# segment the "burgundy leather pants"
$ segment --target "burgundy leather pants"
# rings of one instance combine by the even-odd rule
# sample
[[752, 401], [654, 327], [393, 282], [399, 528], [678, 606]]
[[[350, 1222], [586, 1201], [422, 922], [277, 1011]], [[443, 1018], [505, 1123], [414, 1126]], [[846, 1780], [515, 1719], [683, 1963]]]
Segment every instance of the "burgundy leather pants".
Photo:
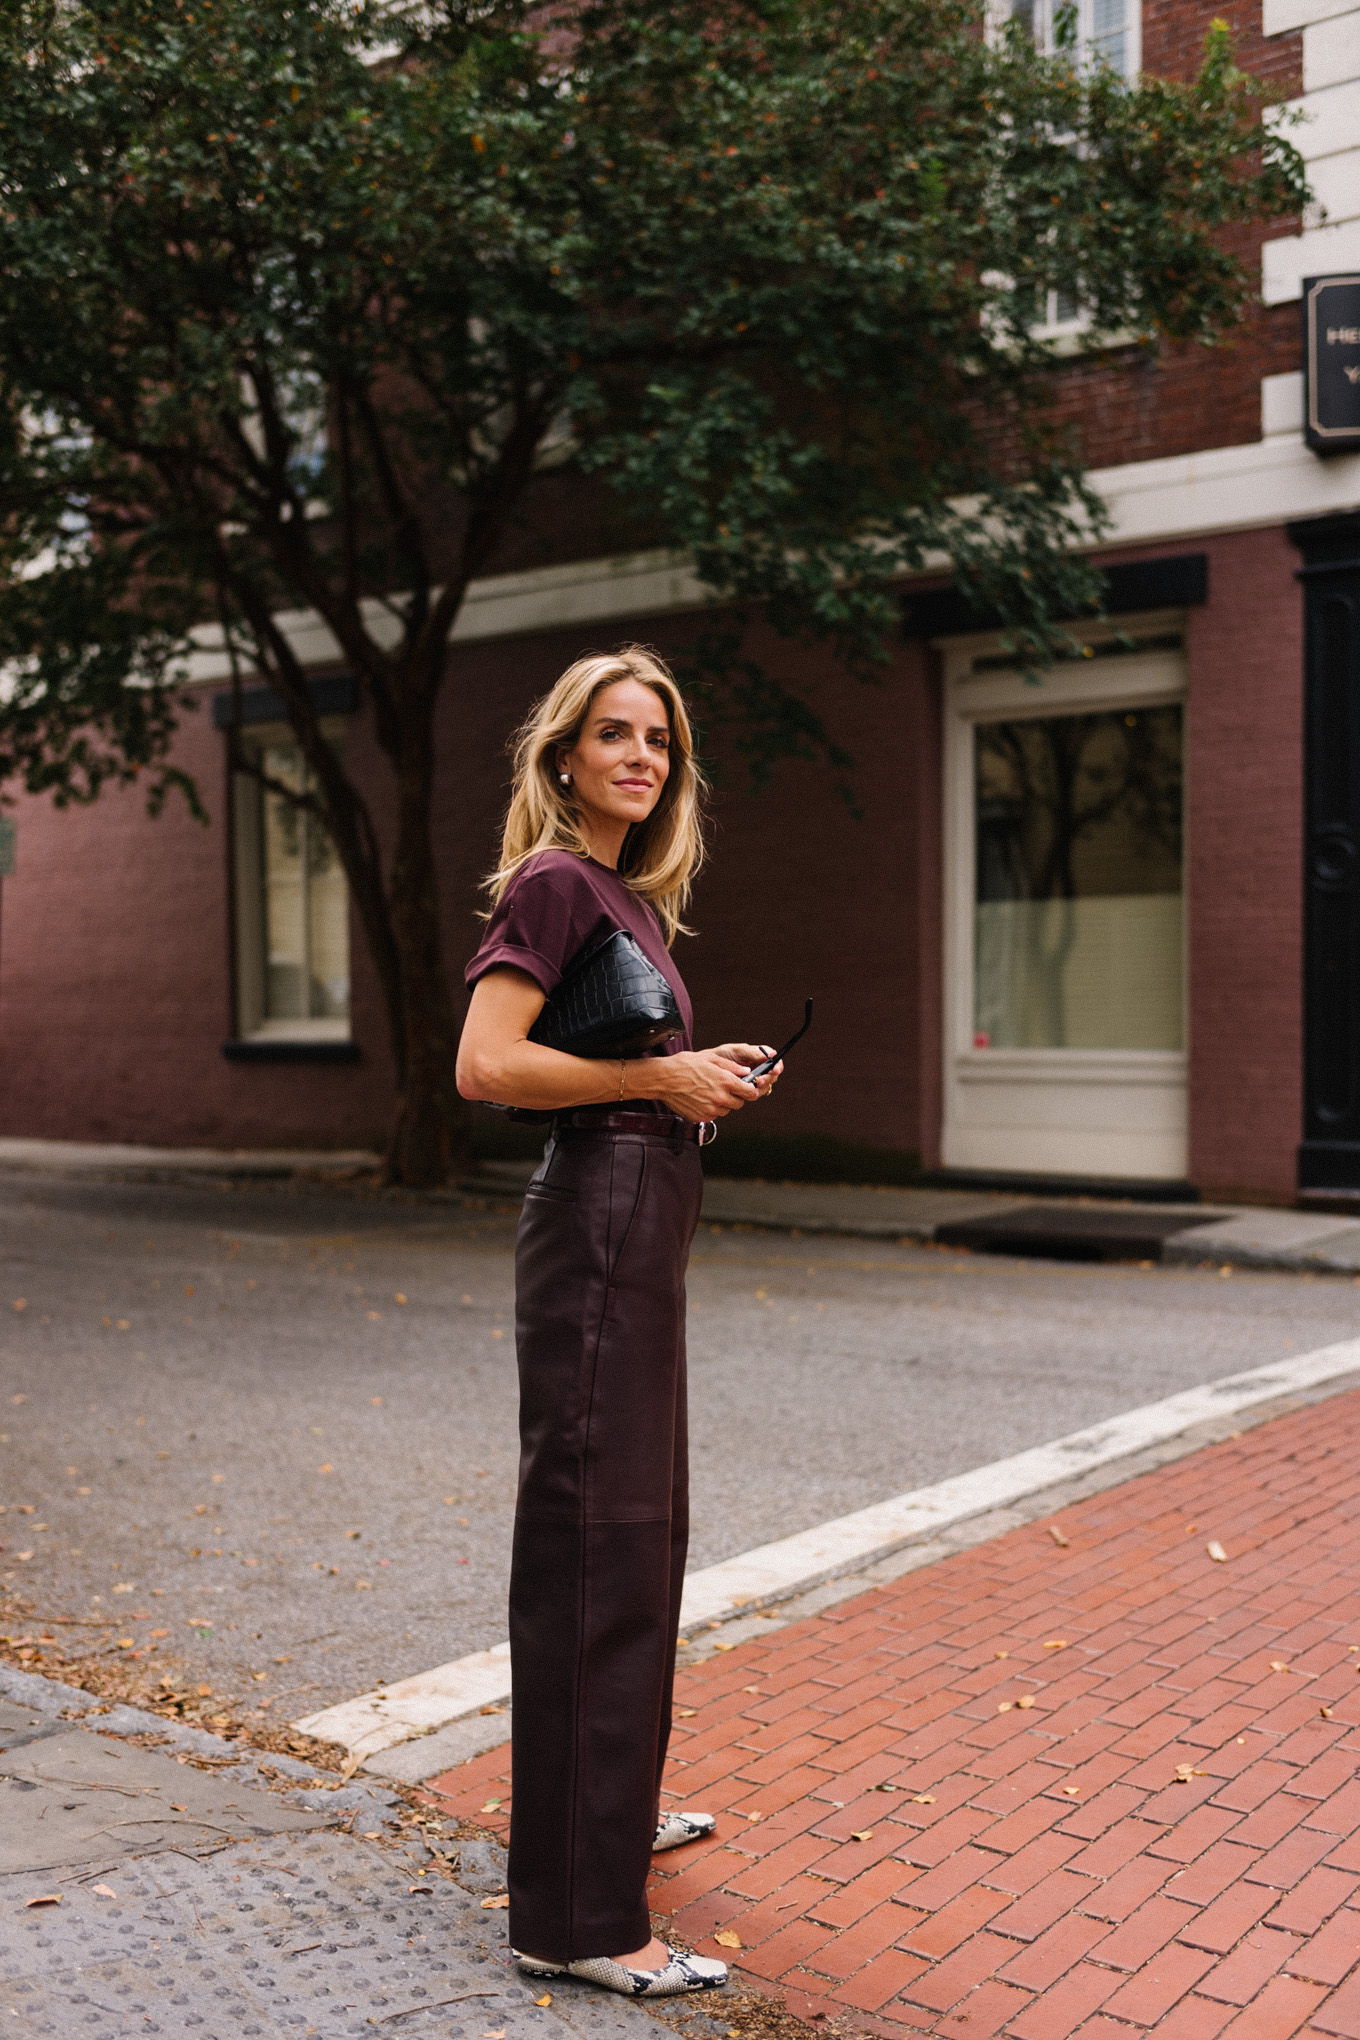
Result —
[[684, 1278], [703, 1188], [698, 1149], [667, 1136], [568, 1129], [555, 1134], [525, 1198], [516, 1261], [521, 1457], [510, 1594], [513, 1694], [512, 1809], [508, 1881], [510, 1944], [519, 1951], [561, 1961], [632, 1952], [651, 1938], [646, 1886], [671, 1717], [673, 1672], [688, 1532]]

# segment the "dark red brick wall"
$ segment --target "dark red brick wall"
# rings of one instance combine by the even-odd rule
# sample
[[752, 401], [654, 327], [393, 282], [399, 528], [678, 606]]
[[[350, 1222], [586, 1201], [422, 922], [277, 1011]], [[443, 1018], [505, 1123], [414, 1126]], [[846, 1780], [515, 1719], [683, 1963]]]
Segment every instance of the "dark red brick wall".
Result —
[[[766, 1039], [794, 1026], [805, 994], [817, 999], [817, 1025], [774, 1100], [748, 1113], [730, 1130], [788, 1136], [812, 1132], [938, 1159], [940, 1104], [940, 691], [933, 653], [906, 645], [882, 687], [860, 687], [812, 654], [767, 641], [754, 649], [811, 694], [855, 759], [859, 820], [840, 802], [824, 767], [788, 763], [765, 793], [752, 793], [731, 758], [714, 796], [712, 852], [678, 956], [695, 998], [699, 1040]], [[219, 1053], [229, 1022], [226, 854], [221, 819], [221, 740], [201, 714], [186, 725], [180, 755], [202, 784], [215, 818], [206, 831], [175, 807], [151, 823], [135, 793], [106, 796], [95, 808], [59, 813], [35, 800], [20, 809], [20, 875], [5, 885], [0, 943], [0, 1133], [177, 1144], [342, 1146], [381, 1143], [393, 1097], [380, 1002], [356, 938], [355, 1032], [364, 1060], [353, 1068], [228, 1064]], [[1188, 883], [1192, 1178], [1209, 1192], [1289, 1199], [1300, 1116], [1301, 863], [1301, 630], [1294, 557], [1279, 529], [1210, 539], [1210, 604], [1189, 616]], [[505, 741], [531, 699], [587, 644], [616, 644], [630, 633], [615, 626], [591, 638], [565, 631], [465, 648], [456, 655], [441, 725], [437, 835], [452, 962], [457, 971], [478, 940], [476, 882], [490, 860], [508, 777]], [[682, 647], [690, 625], [674, 617], [635, 626], [665, 651]], [[351, 761], [376, 789], [382, 777], [360, 724], [351, 735]], [[1110, 558], [1149, 557], [1167, 548], [1143, 547]]]
[[[695, 1001], [697, 1041], [764, 1040], [794, 1031], [807, 995], [816, 1000], [816, 1026], [775, 1098], [742, 1116], [740, 1131], [785, 1136], [817, 1131], [881, 1147], [918, 1147], [923, 1061], [933, 1088], [937, 1051], [927, 1051], [918, 988], [923, 931], [923, 858], [938, 856], [938, 753], [926, 653], [906, 646], [882, 687], [865, 687], [831, 669], [826, 659], [767, 637], [753, 640], [754, 653], [810, 693], [856, 761], [857, 820], [838, 797], [826, 767], [799, 762], [782, 765], [767, 792], [751, 792], [744, 768], [719, 738], [715, 746], [721, 777], [712, 798], [711, 858], [699, 878], [690, 919], [698, 934], [678, 940], [677, 957]], [[464, 759], [450, 775], [463, 786], [443, 826], [443, 868], [454, 871], [451, 951], [461, 961], [476, 944], [474, 884], [492, 853], [496, 820], [506, 790], [505, 737], [527, 702], [585, 647], [577, 631], [460, 651], [455, 663], [455, 687], [468, 708], [455, 716]], [[692, 627], [681, 618], [639, 623], [638, 632], [667, 653], [681, 650]], [[587, 644], [615, 645], [629, 634], [627, 628], [604, 631]]]
[[87, 1140], [226, 1145], [347, 1144], [382, 1133], [390, 1088], [372, 977], [360, 967], [356, 989], [356, 1032], [377, 1051], [358, 1067], [234, 1066], [219, 1054], [231, 1027], [222, 740], [204, 712], [187, 719], [178, 747], [179, 760], [196, 776], [213, 818], [208, 829], [192, 820], [177, 799], [153, 823], [137, 791], [106, 792], [94, 806], [57, 812], [45, 798], [20, 802], [17, 875], [3, 884], [0, 926], [0, 1132]]
[[[227, 865], [221, 744], [204, 707], [184, 725], [177, 756], [200, 783], [213, 817], [206, 830], [175, 804], [152, 823], [137, 792], [106, 795], [93, 808], [56, 812], [45, 799], [21, 803], [19, 875], [5, 885], [0, 950], [0, 1133], [92, 1140], [251, 1146], [381, 1144], [394, 1096], [381, 1002], [355, 930], [354, 1034], [364, 1058], [354, 1067], [227, 1063], [219, 1047], [231, 1030]], [[797, 1073], [759, 1114], [760, 1133], [827, 1132], [882, 1147], [916, 1147], [924, 1034], [917, 961], [933, 878], [923, 879], [923, 855], [934, 856], [938, 773], [923, 653], [909, 647], [883, 688], [865, 688], [776, 643], [759, 648], [800, 683], [808, 681], [855, 759], [862, 820], [850, 815], [824, 769], [804, 762], [782, 768], [768, 793], [754, 795], [731, 758], [713, 802], [713, 856], [700, 880], [691, 920], [700, 934], [678, 946], [704, 1042], [791, 1032], [807, 993], [818, 1000], [818, 1019]], [[457, 975], [479, 939], [477, 883], [492, 858], [508, 780], [507, 739], [528, 705], [584, 647], [576, 630], [465, 648], [455, 656], [440, 722], [436, 833], [452, 964]], [[357, 717], [347, 756], [380, 805], [383, 767]], [[671, 618], [646, 630], [663, 649], [682, 645], [690, 626]], [[586, 643], [615, 644], [630, 634], [615, 626]]]
[[1279, 528], [1209, 541], [1211, 603], [1190, 615], [1188, 745], [1189, 828], [1187, 852], [1191, 1085], [1190, 1175], [1210, 1195], [1240, 1191], [1291, 1200], [1302, 1113], [1302, 601], [1294, 575], [1299, 560]]

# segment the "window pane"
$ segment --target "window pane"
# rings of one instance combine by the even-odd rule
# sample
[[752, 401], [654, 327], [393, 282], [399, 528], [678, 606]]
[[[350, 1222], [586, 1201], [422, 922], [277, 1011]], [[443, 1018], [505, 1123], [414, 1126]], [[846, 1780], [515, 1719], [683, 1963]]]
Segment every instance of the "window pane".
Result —
[[309, 913], [311, 946], [310, 967], [310, 1013], [312, 1018], [345, 1018], [349, 1011], [349, 959], [348, 892], [342, 869], [331, 843], [314, 822], [309, 829], [310, 853]]
[[1182, 1045], [1182, 712], [1179, 705], [981, 724], [976, 731], [977, 883], [975, 914], [975, 1043], [980, 1047], [1179, 1049]]
[[[343, 871], [329, 838], [313, 816], [298, 810], [281, 795], [266, 791], [262, 802], [265, 959], [264, 1021], [346, 1020], [349, 1013], [349, 950], [348, 893]], [[309, 778], [299, 750], [290, 744], [268, 745], [262, 758], [269, 777], [304, 792]]]
[[1126, 0], [1092, 0], [1091, 48], [1095, 56], [1103, 60], [1120, 73], [1125, 72], [1127, 47], [1126, 32]]
[[[299, 1019], [307, 1017], [306, 982], [306, 908], [302, 864], [302, 830], [300, 812], [279, 794], [266, 791], [263, 803], [263, 849], [265, 904], [265, 1017], [269, 1019]], [[265, 770], [273, 780], [301, 789], [301, 759], [294, 746], [270, 746], [264, 753]]]

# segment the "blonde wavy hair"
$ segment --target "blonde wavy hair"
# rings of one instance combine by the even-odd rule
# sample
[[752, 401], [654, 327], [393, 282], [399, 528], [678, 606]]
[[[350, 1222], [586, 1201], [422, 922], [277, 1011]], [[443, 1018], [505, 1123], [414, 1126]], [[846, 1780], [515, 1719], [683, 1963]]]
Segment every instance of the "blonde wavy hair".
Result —
[[586, 656], [569, 667], [535, 705], [514, 739], [514, 777], [498, 863], [483, 883], [495, 906], [526, 861], [549, 849], [563, 849], [584, 859], [590, 855], [573, 789], [561, 786], [556, 754], [575, 746], [597, 694], [612, 683], [632, 679], [651, 689], [665, 704], [670, 728], [669, 773], [656, 806], [645, 821], [630, 828], [617, 867], [630, 888], [654, 907], [669, 947], [677, 934], [691, 932], [683, 923], [693, 880], [703, 860], [702, 798], [707, 788], [694, 756], [692, 731], [681, 692], [662, 658], [649, 648], [631, 643], [614, 652]]

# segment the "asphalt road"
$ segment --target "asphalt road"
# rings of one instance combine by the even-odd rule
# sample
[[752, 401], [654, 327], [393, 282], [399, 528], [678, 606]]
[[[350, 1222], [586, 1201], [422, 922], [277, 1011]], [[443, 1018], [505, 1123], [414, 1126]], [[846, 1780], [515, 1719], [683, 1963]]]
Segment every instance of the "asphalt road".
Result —
[[[61, 1615], [80, 1618], [79, 1636], [114, 1651], [127, 1639], [228, 1695], [290, 1718], [501, 1639], [516, 1457], [511, 1218], [271, 1191], [58, 1182], [0, 1176], [0, 1578], [31, 1604], [27, 1628]], [[1360, 1333], [1360, 1289], [1344, 1278], [1018, 1262], [927, 1248], [702, 1231], [691, 1271], [692, 1562], [699, 1565], [1013, 1452], [1199, 1382]]]

